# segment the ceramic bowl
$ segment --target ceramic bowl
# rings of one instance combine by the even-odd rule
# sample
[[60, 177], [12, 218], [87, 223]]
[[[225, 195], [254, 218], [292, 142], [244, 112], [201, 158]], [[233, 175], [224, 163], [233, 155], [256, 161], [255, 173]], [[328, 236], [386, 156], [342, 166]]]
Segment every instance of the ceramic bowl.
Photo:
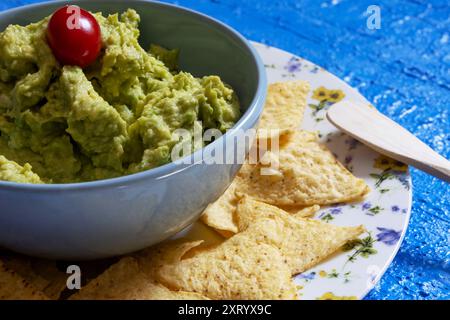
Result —
[[[149, 246], [168, 238], [194, 222], [207, 205], [219, 197], [229, 185], [241, 165], [235, 163], [225, 164], [208, 164], [201, 161], [189, 164], [171, 163], [144, 172], [112, 179], [72, 184], [34, 185], [5, 182], [0, 182], [0, 246], [30, 255], [65, 260], [94, 259], [124, 254]], [[223, 136], [193, 155], [195, 159], [199, 154], [208, 155], [215, 148], [224, 143], [236, 146], [236, 138], [241, 130], [255, 128], [263, 107], [267, 85], [264, 67], [254, 48], [237, 32], [220, 22], [202, 14], [176, 6], [157, 2], [133, 0], [128, 1], [91, 0], [71, 2], [91, 11], [100, 11], [104, 14], [121, 12], [129, 8], [135, 9], [141, 16], [140, 43], [145, 49], [151, 42], [170, 48], [181, 49], [180, 68], [197, 76], [217, 74], [237, 91], [242, 107], [242, 116], [238, 123]], [[28, 24], [44, 18], [67, 2], [52, 1], [0, 12], [0, 31], [10, 24]], [[241, 157], [249, 148], [234, 148]]]

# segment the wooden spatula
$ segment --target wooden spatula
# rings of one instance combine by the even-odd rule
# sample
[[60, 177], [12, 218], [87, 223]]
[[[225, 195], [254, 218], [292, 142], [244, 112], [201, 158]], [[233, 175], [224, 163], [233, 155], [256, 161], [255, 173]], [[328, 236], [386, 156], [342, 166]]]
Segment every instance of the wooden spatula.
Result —
[[344, 132], [382, 154], [415, 167], [422, 170], [447, 182], [450, 182], [450, 162], [441, 156], [407, 130], [379, 112], [375, 108], [359, 103], [346, 101], [342, 101], [331, 106], [327, 113], [327, 117], [329, 121]]

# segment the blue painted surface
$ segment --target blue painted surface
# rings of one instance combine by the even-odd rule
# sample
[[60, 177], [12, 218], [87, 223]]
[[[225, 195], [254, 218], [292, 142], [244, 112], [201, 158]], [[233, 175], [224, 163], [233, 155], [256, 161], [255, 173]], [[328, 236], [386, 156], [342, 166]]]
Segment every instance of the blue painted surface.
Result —
[[[176, 3], [208, 14], [234, 27], [248, 38], [275, 46], [297, 54], [325, 68], [354, 86], [383, 112], [407, 128], [445, 157], [450, 158], [450, 5], [448, 0], [427, 1], [423, 0], [400, 1], [396, 0], [362, 0], [358, 1], [318, 0], [297, 1], [293, 0], [181, 0], [166, 2]], [[449, 241], [450, 219], [450, 186], [417, 170], [413, 169], [414, 199], [411, 221], [406, 237], [398, 254], [378, 285], [368, 294], [367, 299], [450, 299], [450, 264]], [[381, 7], [381, 30], [369, 30], [366, 25], [365, 11], [372, 3]], [[0, 4], [0, 10], [38, 1], [3, 0]]]

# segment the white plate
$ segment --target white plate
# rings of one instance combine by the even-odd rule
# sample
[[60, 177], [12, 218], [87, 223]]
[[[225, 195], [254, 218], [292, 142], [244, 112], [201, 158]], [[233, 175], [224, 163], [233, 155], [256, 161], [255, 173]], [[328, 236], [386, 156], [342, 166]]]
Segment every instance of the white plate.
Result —
[[[352, 100], [370, 104], [362, 95], [338, 78], [314, 64], [287, 52], [260, 44], [254, 43], [265, 64], [269, 82], [300, 79], [309, 81], [312, 89], [308, 99], [308, 104], [302, 128], [320, 132], [322, 139], [336, 155], [338, 159], [358, 177], [363, 178], [371, 188], [370, 194], [360, 203], [324, 208], [316, 215], [316, 219], [321, 219], [337, 225], [364, 225], [374, 241], [373, 246], [377, 253], [365, 254], [356, 247], [352, 250], [333, 257], [296, 277], [295, 282], [304, 288], [299, 290], [303, 299], [315, 299], [323, 297], [350, 297], [363, 298], [379, 279], [390, 264], [399, 248], [407, 227], [411, 211], [412, 195], [412, 186], [409, 171], [397, 171], [402, 168], [392, 163], [378, 160], [377, 166], [384, 169], [374, 167], [376, 159], [381, 155], [341, 133], [327, 121], [325, 116], [327, 107], [330, 103], [326, 101], [320, 103], [313, 94], [318, 88], [323, 87], [329, 90], [338, 90], [345, 95], [344, 100]], [[335, 97], [339, 98], [339, 92], [335, 92]], [[318, 106], [320, 111], [313, 110]]]
[[[335, 154], [340, 161], [358, 177], [363, 178], [372, 190], [360, 203], [323, 207], [314, 218], [343, 226], [364, 225], [368, 233], [362, 236], [373, 247], [359, 245], [348, 251], [335, 255], [313, 268], [295, 277], [295, 281], [299, 286], [300, 299], [362, 299], [376, 283], [390, 264], [399, 248], [407, 227], [411, 211], [412, 195], [412, 186], [410, 176], [406, 166], [402, 167], [381, 158], [379, 154], [340, 132], [325, 119], [326, 111], [333, 99], [352, 100], [370, 104], [363, 96], [344, 82], [317, 65], [282, 50], [257, 43], [253, 43], [266, 66], [269, 83], [297, 79], [306, 80], [312, 85], [302, 128], [311, 131], [318, 131], [322, 140]], [[202, 238], [211, 243], [217, 242], [217, 235], [210, 229], [197, 222], [192, 227], [178, 235], [194, 239]], [[319, 91], [325, 91], [326, 100], [319, 97]], [[328, 90], [317, 90], [322, 87]]]

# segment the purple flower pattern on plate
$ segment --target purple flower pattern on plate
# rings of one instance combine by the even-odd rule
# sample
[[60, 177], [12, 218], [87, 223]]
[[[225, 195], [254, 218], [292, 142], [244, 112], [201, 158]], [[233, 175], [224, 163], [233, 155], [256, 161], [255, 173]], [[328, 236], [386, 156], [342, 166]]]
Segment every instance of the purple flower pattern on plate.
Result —
[[320, 218], [321, 220], [328, 221], [326, 222], [333, 220], [334, 218], [333, 216], [337, 215], [342, 214], [342, 208], [339, 206], [333, 206], [328, 210], [324, 212], [323, 212], [317, 217]]
[[400, 238], [401, 234], [401, 230], [397, 231], [392, 229], [380, 227], [376, 227], [380, 232], [376, 235], [377, 239], [377, 241], [382, 242], [388, 245], [395, 245], [398, 241]]
[[310, 272], [308, 273], [302, 273], [298, 275], [298, 278], [303, 279], [307, 281], [312, 280], [315, 278], [316, 272]]
[[294, 73], [300, 71], [302, 66], [301, 60], [294, 56], [293, 56], [288, 62], [285, 67], [285, 71], [286, 70], [290, 73]]
[[364, 202], [361, 206], [361, 208], [366, 215], [373, 216], [379, 214], [380, 212], [384, 210], [385, 209], [379, 206], [380, 205], [374, 206], [369, 202]]

